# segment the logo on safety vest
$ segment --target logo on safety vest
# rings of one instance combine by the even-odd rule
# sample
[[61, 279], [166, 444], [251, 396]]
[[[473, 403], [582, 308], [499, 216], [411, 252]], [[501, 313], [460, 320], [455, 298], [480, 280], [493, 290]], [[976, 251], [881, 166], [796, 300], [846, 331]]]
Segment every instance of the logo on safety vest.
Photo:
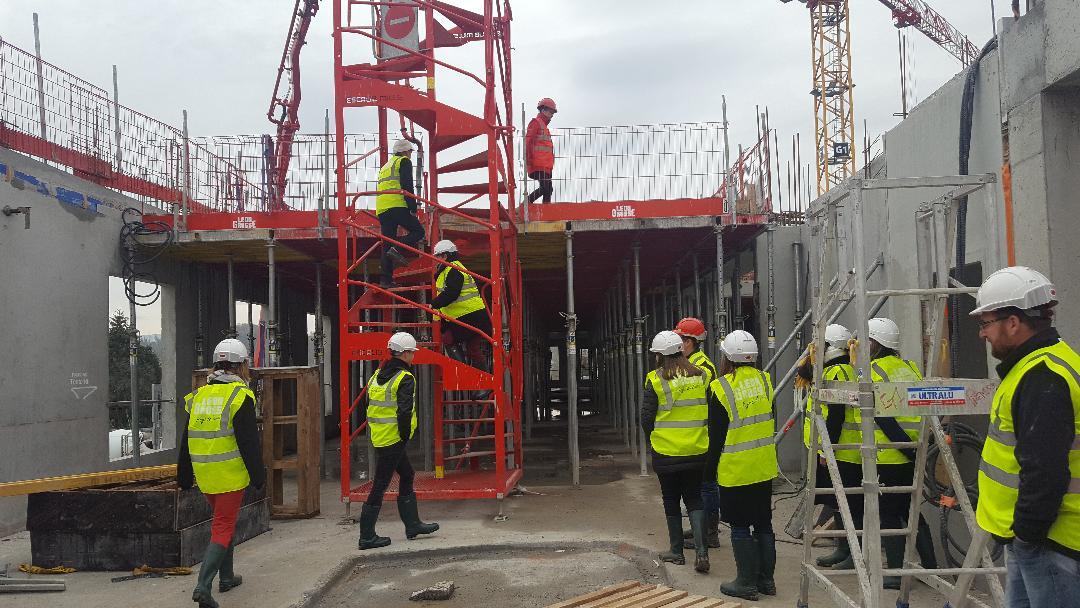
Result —
[[611, 212], [611, 218], [632, 218], [636, 217], [636, 211], [634, 207], [627, 205], [620, 205], [613, 208]]
[[254, 218], [250, 216], [241, 216], [232, 221], [232, 229], [256, 229], [256, 223]]

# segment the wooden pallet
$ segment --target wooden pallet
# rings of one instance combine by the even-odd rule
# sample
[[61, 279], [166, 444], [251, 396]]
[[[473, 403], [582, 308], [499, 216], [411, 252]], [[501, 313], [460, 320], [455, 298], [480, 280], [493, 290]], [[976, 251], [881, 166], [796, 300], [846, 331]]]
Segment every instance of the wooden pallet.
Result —
[[547, 606], [546, 608], [718, 608], [744, 608], [741, 602], [706, 597], [692, 594], [661, 585], [647, 584], [636, 581], [625, 581], [597, 591]]

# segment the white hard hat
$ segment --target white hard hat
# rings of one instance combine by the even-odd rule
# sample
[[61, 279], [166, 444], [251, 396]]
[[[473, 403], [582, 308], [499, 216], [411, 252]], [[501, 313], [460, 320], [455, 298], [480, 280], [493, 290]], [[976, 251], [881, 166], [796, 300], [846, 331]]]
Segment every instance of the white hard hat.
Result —
[[654, 337], [650, 348], [650, 352], [658, 353], [664, 355], [676, 355], [682, 351], [683, 339], [679, 335], [672, 331], [665, 330], [660, 332]]
[[458, 248], [452, 241], [443, 239], [439, 241], [435, 246], [433, 252], [434, 255], [441, 255], [452, 252], [458, 252]]
[[214, 362], [223, 362], [240, 363], [248, 359], [248, 354], [247, 349], [241, 341], [233, 338], [227, 338], [218, 343], [213, 352], [213, 358]]
[[410, 334], [406, 332], [397, 332], [391, 336], [388, 342], [388, 347], [390, 351], [398, 354], [410, 351], [418, 351], [416, 339]]
[[868, 321], [868, 332], [869, 338], [877, 342], [882, 346], [894, 350], [900, 349], [900, 331], [898, 325], [890, 319], [886, 318], [873, 318]]
[[737, 363], [750, 363], [755, 361], [758, 355], [758, 346], [755, 338], [748, 332], [741, 330], [736, 330], [726, 335], [721, 344], [721, 349], [723, 353], [729, 361]]
[[394, 142], [392, 149], [395, 154], [400, 154], [413, 151], [414, 149], [412, 142], [404, 139], [399, 139]]
[[973, 316], [1007, 307], [1013, 307], [1026, 310], [1057, 302], [1056, 288], [1045, 275], [1029, 267], [1015, 266], [999, 270], [990, 275], [978, 290], [976, 297], [976, 308], [969, 314]]
[[829, 361], [848, 353], [848, 344], [852, 337], [851, 331], [842, 325], [838, 324], [829, 324], [825, 331], [825, 340], [826, 344], [825, 361]]

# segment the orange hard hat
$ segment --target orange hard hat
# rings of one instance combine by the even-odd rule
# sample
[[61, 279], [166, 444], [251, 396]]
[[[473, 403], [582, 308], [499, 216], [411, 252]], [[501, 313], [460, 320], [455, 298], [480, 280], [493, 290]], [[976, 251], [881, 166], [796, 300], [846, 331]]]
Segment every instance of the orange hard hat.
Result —
[[557, 108], [555, 103], [553, 99], [549, 98], [542, 98], [538, 103], [538, 109], [545, 107], [550, 108], [553, 112], [557, 112]]
[[690, 337], [702, 342], [706, 337], [706, 330], [702, 321], [698, 318], [688, 317], [679, 321], [675, 327], [674, 332], [683, 337]]

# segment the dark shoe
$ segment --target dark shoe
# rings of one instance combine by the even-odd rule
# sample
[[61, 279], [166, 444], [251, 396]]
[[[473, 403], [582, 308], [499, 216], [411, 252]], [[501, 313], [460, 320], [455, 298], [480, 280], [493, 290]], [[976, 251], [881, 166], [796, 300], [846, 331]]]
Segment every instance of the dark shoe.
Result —
[[759, 554], [759, 572], [757, 585], [759, 593], [772, 596], [776, 596], [776, 588], [774, 576], [776, 563], [775, 535], [772, 533], [762, 533], [754, 535]]
[[[895, 569], [903, 567], [903, 562], [906, 540], [904, 537], [889, 536], [891, 537], [883, 537], [881, 541], [885, 554], [887, 567]], [[886, 589], [896, 590], [900, 589], [901, 583], [901, 577], [897, 576], [884, 576], [882, 586]]]
[[849, 550], [849, 554], [844, 560], [833, 565], [830, 569], [837, 570], [851, 570], [855, 569], [853, 558], [850, 552], [850, 547]]
[[471, 398], [476, 401], [484, 401], [489, 400], [493, 398], [493, 391], [489, 389], [485, 389], [472, 392]]
[[436, 523], [426, 523], [422, 522], [418, 514], [418, 508], [415, 494], [408, 496], [400, 496], [397, 501], [399, 513], [401, 519], [405, 526], [407, 539], [412, 540], [417, 536], [423, 534], [430, 534], [439, 530], [439, 525]]
[[737, 569], [737, 575], [735, 580], [721, 585], [720, 589], [723, 594], [752, 601], [759, 600], [757, 584], [759, 576], [759, 553], [757, 544], [753, 538], [747, 538], [739, 539], [733, 537], [731, 543]]
[[720, 520], [718, 512], [708, 512], [706, 519], [706, 534], [705, 538], [707, 546], [710, 548], [719, 548], [720, 546], [719, 532]]
[[385, 256], [391, 260], [395, 265], [400, 266], [407, 264], [408, 260], [398, 248], [391, 246], [385, 251]]
[[192, 595], [192, 601], [197, 602], [200, 608], [219, 608], [218, 604], [212, 596], [211, 591], [213, 580], [218, 573], [229, 549], [219, 544], [211, 542], [206, 549], [198, 577], [197, 584]]
[[661, 561], [678, 565], [685, 565], [685, 558], [683, 552], [683, 542], [681, 524], [681, 516], [667, 516], [666, 522], [669, 538], [669, 551], [661, 553], [659, 557]]
[[839, 539], [836, 549], [831, 554], [817, 558], [816, 563], [819, 567], [827, 568], [835, 566], [845, 561], [850, 559], [851, 555], [850, 549], [846, 539]]
[[230, 545], [222, 562], [219, 572], [219, 592], [224, 593], [242, 584], [242, 576], [235, 574], [233, 567], [234, 546]]
[[358, 549], [365, 550], [379, 548], [387, 546], [391, 544], [391, 538], [378, 536], [375, 530], [375, 525], [382, 506], [372, 506], [365, 503], [362, 507], [360, 521], [360, 538], [358, 542]]
[[916, 548], [922, 567], [932, 569], [936, 569], [938, 566], [933, 538], [929, 526], [924, 518], [920, 514], [916, 542]]
[[708, 553], [708, 547], [705, 540], [706, 530], [706, 513], [702, 510], [697, 510], [689, 512], [689, 518], [694, 538], [695, 550], [695, 571], [702, 573], [708, 573], [710, 568]]

